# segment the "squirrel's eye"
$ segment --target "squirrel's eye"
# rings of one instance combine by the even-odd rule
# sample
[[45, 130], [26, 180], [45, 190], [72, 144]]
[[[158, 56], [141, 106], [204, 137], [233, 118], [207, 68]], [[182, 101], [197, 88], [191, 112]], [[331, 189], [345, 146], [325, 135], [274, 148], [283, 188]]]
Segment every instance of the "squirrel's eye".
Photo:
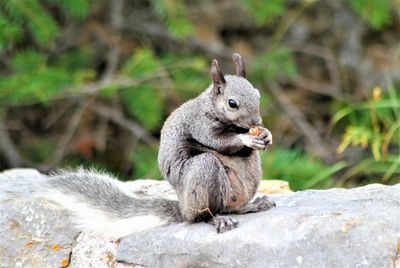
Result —
[[229, 99], [228, 102], [229, 107], [234, 109], [238, 108], [238, 106], [235, 100], [231, 99]]

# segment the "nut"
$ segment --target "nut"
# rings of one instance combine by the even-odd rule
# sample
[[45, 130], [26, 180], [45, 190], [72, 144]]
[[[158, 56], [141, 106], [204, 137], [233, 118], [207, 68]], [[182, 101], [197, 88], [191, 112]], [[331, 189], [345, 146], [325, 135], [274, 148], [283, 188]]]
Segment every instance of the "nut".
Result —
[[249, 129], [249, 134], [252, 136], [259, 136], [261, 133], [261, 129], [257, 127], [254, 127]]

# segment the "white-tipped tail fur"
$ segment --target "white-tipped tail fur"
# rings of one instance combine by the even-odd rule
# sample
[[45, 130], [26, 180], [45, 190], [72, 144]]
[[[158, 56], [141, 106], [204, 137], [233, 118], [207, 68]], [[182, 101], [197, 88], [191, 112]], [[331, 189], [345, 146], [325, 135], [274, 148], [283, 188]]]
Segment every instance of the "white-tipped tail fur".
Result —
[[125, 189], [123, 184], [107, 174], [80, 168], [76, 170], [63, 170], [48, 176], [42, 175], [38, 173], [34, 176], [30, 175], [14, 176], [5, 176], [4, 181], [0, 180], [0, 201], [15, 198], [44, 198], [55, 202], [66, 208], [71, 215], [74, 224], [80, 231], [93, 232], [106, 238], [117, 239], [128, 235], [132, 233], [146, 230], [173, 222], [182, 221], [178, 201], [157, 198], [141, 199]]
[[165, 220], [162, 220], [160, 217], [152, 215], [132, 216], [128, 218], [118, 218], [104, 211], [91, 207], [87, 204], [77, 201], [74, 197], [53, 191], [46, 194], [45, 198], [53, 201], [65, 207], [70, 213], [74, 224], [76, 228], [82, 231], [94, 233], [108, 239], [118, 239], [133, 233], [148, 230], [169, 223]]
[[[107, 174], [96, 171], [91, 171], [80, 168], [76, 170], [63, 170], [49, 176], [47, 192], [45, 197], [58, 203], [65, 207], [72, 214], [74, 223], [80, 230], [92, 232], [96, 233], [108, 238], [117, 239], [135, 232], [138, 232], [154, 228], [171, 222], [171, 218], [168, 211], [170, 208], [170, 201], [159, 199], [140, 199], [125, 189], [123, 184], [119, 181]], [[178, 207], [177, 203], [171, 205]]]

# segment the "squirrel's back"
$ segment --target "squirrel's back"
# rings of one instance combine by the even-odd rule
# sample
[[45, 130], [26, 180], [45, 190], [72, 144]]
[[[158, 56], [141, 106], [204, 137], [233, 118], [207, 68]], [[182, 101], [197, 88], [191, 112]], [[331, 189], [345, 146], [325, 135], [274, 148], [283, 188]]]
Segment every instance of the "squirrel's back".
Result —
[[202, 103], [207, 100], [204, 96], [206, 92], [184, 103], [172, 112], [165, 122], [161, 131], [159, 152], [158, 153], [158, 162], [160, 170], [164, 178], [168, 179], [170, 176], [175, 177], [180, 173], [180, 170], [187, 159], [191, 158], [192, 146], [190, 130], [191, 126], [197, 120], [205, 121], [201, 118], [207, 103]]

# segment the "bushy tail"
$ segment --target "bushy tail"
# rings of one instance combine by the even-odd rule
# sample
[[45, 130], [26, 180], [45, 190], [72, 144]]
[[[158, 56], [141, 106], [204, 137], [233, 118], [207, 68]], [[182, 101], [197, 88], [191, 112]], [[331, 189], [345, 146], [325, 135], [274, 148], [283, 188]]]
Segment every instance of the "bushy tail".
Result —
[[[142, 231], [173, 222], [181, 222], [182, 220], [178, 202], [173, 200], [161, 199], [144, 199], [138, 198], [123, 188], [122, 183], [108, 175], [94, 171], [82, 169], [76, 170], [61, 170], [49, 176], [39, 176], [33, 180], [28, 180], [30, 185], [26, 186], [27, 181], [25, 177], [18, 178], [23, 188], [29, 187], [30, 192], [35, 196], [39, 196], [56, 202], [62, 205], [72, 214], [75, 225], [81, 230], [93, 232], [108, 238], [116, 239], [133, 233]], [[21, 192], [27, 194], [26, 189], [22, 189]]]

